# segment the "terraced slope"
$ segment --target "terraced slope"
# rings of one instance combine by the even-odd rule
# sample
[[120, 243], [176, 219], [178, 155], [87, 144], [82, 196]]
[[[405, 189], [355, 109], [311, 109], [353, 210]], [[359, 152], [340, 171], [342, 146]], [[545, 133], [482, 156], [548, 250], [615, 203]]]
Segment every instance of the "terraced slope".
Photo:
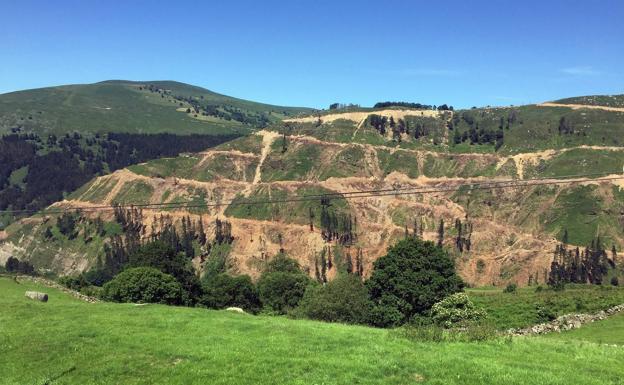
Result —
[[[55, 206], [89, 207], [112, 204], [173, 203], [194, 207], [144, 211], [145, 228], [157, 227], [160, 214], [167, 214], [178, 220], [187, 215], [202, 222], [210, 234], [217, 218], [230, 220], [235, 239], [231, 251], [238, 272], [257, 275], [259, 263], [282, 247], [312, 273], [317, 255], [327, 245], [332, 245], [335, 261], [330, 277], [343, 268], [348, 255], [353, 257], [360, 247], [364, 254], [365, 273], [370, 271], [373, 261], [385, 252], [387, 246], [417, 226], [425, 239], [437, 239], [440, 220], [445, 224], [444, 243], [455, 256], [462, 276], [471, 284], [482, 285], [513, 283], [526, 284], [530, 276], [541, 283], [545, 281], [557, 240], [568, 230], [570, 243], [583, 246], [599, 235], [607, 245], [624, 246], [624, 180], [595, 181], [595, 176], [576, 178], [578, 174], [612, 175], [624, 165], [624, 147], [576, 144], [580, 142], [593, 143], [595, 135], [603, 135], [606, 143], [617, 138], [606, 136], [621, 129], [621, 116], [617, 113], [611, 126], [599, 121], [583, 128], [592, 135], [581, 141], [573, 133], [570, 141], [553, 132], [543, 133], [544, 142], [531, 144], [546, 149], [534, 152], [520, 151], [529, 145], [526, 131], [541, 130], [543, 114], [555, 115], [561, 108], [523, 107], [516, 110], [516, 120], [506, 132], [504, 145], [496, 152], [492, 144], [453, 143], [448, 124], [465, 111], [423, 114], [419, 111], [401, 112], [401, 117], [412, 127], [422, 124], [429, 127], [427, 134], [416, 139], [402, 132], [400, 143], [389, 131], [382, 135], [372, 127], [367, 116], [324, 116], [321, 122], [310, 118], [290, 121], [233, 141], [205, 152], [144, 163], [96, 179]], [[60, 271], [80, 270], [94, 264], [97, 247], [79, 240], [48, 242], [40, 236], [51, 221], [46, 217], [34, 217], [8, 228], [2, 254], [29, 256], [39, 264]], [[425, 194], [395, 194], [331, 200], [331, 210], [338, 214], [350, 214], [356, 221], [356, 241], [348, 246], [324, 240], [320, 228], [321, 200], [305, 198], [311, 195], [406, 188], [423, 188], [442, 191]], [[459, 187], [470, 182], [524, 180], [531, 178], [556, 178], [557, 184], [528, 186], [494, 190]], [[507, 116], [511, 110], [468, 110], [485, 126], [496, 119], [494, 115]], [[457, 221], [462, 221], [461, 242], [472, 247], [458, 249]], [[378, 115], [392, 116], [397, 110], [374, 111]], [[463, 118], [453, 130], [465, 130]], [[239, 204], [249, 200], [266, 202], [252, 205]], [[100, 215], [110, 220], [113, 216], [108, 212]], [[272, 203], [266, 200], [292, 201]]]

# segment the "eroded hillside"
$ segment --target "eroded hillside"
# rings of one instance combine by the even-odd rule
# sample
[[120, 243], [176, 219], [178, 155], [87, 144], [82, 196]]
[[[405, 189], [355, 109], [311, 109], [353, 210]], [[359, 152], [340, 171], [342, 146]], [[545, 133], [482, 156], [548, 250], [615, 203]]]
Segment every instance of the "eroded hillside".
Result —
[[[622, 113], [599, 111], [613, 120], [581, 125], [576, 121], [595, 111], [543, 106], [529, 109], [494, 109], [456, 112], [384, 110], [318, 116], [291, 120], [200, 153], [150, 161], [97, 178], [53, 207], [82, 207], [88, 217], [100, 217], [107, 222], [107, 229], [94, 238], [85, 226], [73, 240], [54, 232], [54, 215], [36, 216], [8, 228], [0, 253], [5, 259], [10, 253], [29, 258], [39, 265], [60, 272], [83, 270], [95, 264], [109, 238], [118, 232], [111, 211], [88, 210], [109, 205], [154, 205], [143, 209], [144, 228], [156, 232], [164, 214], [178, 227], [185, 216], [201, 222], [209, 235], [213, 233], [216, 219], [230, 221], [234, 240], [229, 251], [236, 271], [256, 276], [264, 260], [283, 249], [314, 274], [320, 252], [329, 245], [334, 259], [327, 276], [331, 277], [357, 254], [363, 255], [364, 273], [370, 272], [374, 260], [384, 253], [389, 244], [408, 233], [437, 241], [441, 220], [444, 224], [444, 243], [456, 258], [461, 275], [471, 284], [485, 285], [546, 280], [556, 242], [567, 229], [571, 244], [586, 245], [596, 236], [619, 247], [624, 244], [624, 180], [595, 181], [595, 177], [614, 176], [624, 163], [624, 148], [616, 145], [619, 139], [614, 128], [621, 127]], [[470, 188], [469, 183], [533, 180], [540, 177], [540, 183], [499, 189]], [[322, 215], [329, 215], [339, 228], [348, 217], [349, 237], [329, 236]], [[546, 112], [550, 117], [563, 110], [562, 118], [556, 119], [569, 133], [542, 128], [553, 123], [541, 120]], [[489, 123], [498, 121], [504, 137], [502, 146], [488, 138]], [[531, 145], [540, 147], [540, 151], [521, 151], [527, 146], [531, 131], [539, 131], [545, 140]], [[402, 193], [407, 189], [426, 189], [428, 193]], [[195, 264], [200, 268], [205, 258], [199, 251]], [[383, 191], [383, 194], [351, 194], [358, 191]], [[578, 144], [578, 137], [584, 137], [583, 144]], [[330, 200], [320, 199], [332, 193]]]

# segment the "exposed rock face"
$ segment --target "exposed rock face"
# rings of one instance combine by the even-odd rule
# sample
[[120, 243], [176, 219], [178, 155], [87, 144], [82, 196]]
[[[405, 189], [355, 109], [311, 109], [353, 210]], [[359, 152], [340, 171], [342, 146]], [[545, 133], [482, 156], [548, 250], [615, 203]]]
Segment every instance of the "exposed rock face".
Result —
[[530, 327], [518, 329], [509, 329], [508, 334], [519, 336], [547, 334], [553, 332], [559, 332], [568, 330], [577, 329], [586, 324], [602, 320], [608, 317], [624, 311], [624, 303], [592, 315], [586, 314], [569, 314], [561, 316], [552, 321], [545, 323], [535, 325]]
[[[597, 182], [591, 179], [559, 179], [551, 186], [526, 185], [514, 188], [484, 189], [466, 187], [487, 181], [513, 181], [546, 176], [541, 172], [552, 162], [567, 162], [573, 156], [585, 162], [586, 151], [606, 151], [624, 157], [624, 148], [568, 148], [516, 154], [482, 153], [454, 153], [430, 150], [425, 147], [403, 148], [393, 145], [336, 139], [336, 128], [329, 123], [321, 128], [302, 129], [285, 138], [276, 131], [261, 130], [252, 135], [203, 152], [141, 164], [100, 177], [55, 206], [90, 209], [119, 202], [156, 205], [144, 213], [142, 221], [148, 235], [161, 215], [169, 216], [176, 227], [181, 227], [182, 218], [189, 217], [196, 224], [200, 219], [209, 237], [213, 234], [216, 218], [231, 222], [234, 240], [229, 253], [238, 273], [258, 277], [262, 263], [283, 249], [313, 275], [318, 254], [328, 246], [341, 255], [343, 264], [347, 255], [353, 258], [361, 250], [364, 275], [370, 275], [373, 262], [386, 253], [388, 247], [417, 228], [422, 239], [437, 241], [439, 222], [444, 221], [444, 244], [455, 259], [458, 273], [472, 286], [546, 283], [558, 231], [566, 226], [562, 219], [579, 198], [600, 202], [600, 210], [587, 214], [606, 219], [624, 211], [624, 184], [619, 180]], [[10, 255], [33, 261], [36, 268], [46, 268], [60, 274], [69, 274], [87, 270], [97, 262], [96, 252], [81, 245], [51, 243], [43, 237], [44, 229], [54, 224], [53, 216], [10, 229], [6, 241], [0, 243], [0, 263]], [[279, 200], [314, 196], [319, 194], [343, 194], [348, 200], [334, 199], [331, 203], [354, 219], [355, 241], [339, 251], [335, 240], [327, 243], [319, 227], [320, 202], [284, 202]], [[617, 246], [624, 243], [621, 232], [615, 226], [606, 230]], [[92, 210], [88, 215], [114, 221], [112, 213]], [[185, 208], [181, 203], [208, 205], [203, 211]], [[368, 128], [354, 124], [348, 137]], [[328, 278], [335, 276], [339, 263], [327, 269]], [[352, 194], [357, 191], [386, 191], [382, 194]], [[177, 207], [159, 209], [160, 204], [177, 204]], [[195, 266], [200, 270], [203, 260], [196, 257]], [[245, 200], [260, 201], [252, 205], [241, 205]]]

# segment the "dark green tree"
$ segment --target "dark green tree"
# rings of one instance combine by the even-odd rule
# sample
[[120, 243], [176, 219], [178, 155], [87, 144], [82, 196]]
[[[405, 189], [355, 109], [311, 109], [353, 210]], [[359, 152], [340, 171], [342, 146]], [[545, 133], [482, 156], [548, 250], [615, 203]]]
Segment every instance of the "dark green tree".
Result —
[[372, 304], [369, 298], [368, 292], [365, 286], [358, 277], [349, 274], [338, 277], [325, 285], [312, 285], [308, 286], [302, 299], [294, 312], [294, 316], [319, 320], [329, 322], [337, 322], [359, 324], [363, 324], [368, 322], [368, 318], [372, 308]]
[[248, 275], [232, 276], [225, 274], [219, 274], [204, 280], [202, 285], [203, 293], [199, 302], [202, 305], [210, 308], [221, 309], [228, 307], [239, 307], [248, 312], [255, 313], [260, 310], [261, 306], [257, 290], [253, 283]]
[[119, 274], [112, 280], [104, 285], [102, 295], [104, 299], [116, 302], [159, 303], [173, 305], [180, 305], [188, 302], [187, 294], [175, 278], [154, 268], [148, 267], [140, 267], [127, 269]]
[[444, 238], [444, 220], [440, 218], [440, 222], [438, 228], [438, 238], [437, 243], [438, 247], [442, 247], [443, 246]]
[[461, 291], [463, 287], [463, 283], [455, 271], [454, 263], [443, 248], [437, 246], [432, 242], [413, 238], [409, 238], [400, 241], [388, 249], [388, 253], [374, 262], [373, 269], [370, 279], [366, 283], [374, 306], [372, 314], [372, 323], [378, 326], [395, 326], [406, 322], [416, 315], [425, 314], [435, 303], [452, 294]]
[[295, 308], [303, 296], [307, 285], [311, 282], [308, 276], [300, 270], [298, 263], [284, 255], [277, 255], [266, 267], [258, 281], [258, 291], [260, 300], [264, 307], [279, 314], [284, 314]]

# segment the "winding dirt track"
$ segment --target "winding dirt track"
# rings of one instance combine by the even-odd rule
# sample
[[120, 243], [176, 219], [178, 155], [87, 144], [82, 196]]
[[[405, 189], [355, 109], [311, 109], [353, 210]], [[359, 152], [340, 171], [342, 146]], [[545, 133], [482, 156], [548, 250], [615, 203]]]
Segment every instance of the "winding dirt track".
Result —
[[537, 106], [546, 107], [565, 107], [573, 109], [591, 109], [608, 111], [615, 112], [624, 112], [624, 107], [613, 107], [593, 105], [571, 104], [556, 103], [550, 102], [544, 102], [546, 103], [537, 104]]

